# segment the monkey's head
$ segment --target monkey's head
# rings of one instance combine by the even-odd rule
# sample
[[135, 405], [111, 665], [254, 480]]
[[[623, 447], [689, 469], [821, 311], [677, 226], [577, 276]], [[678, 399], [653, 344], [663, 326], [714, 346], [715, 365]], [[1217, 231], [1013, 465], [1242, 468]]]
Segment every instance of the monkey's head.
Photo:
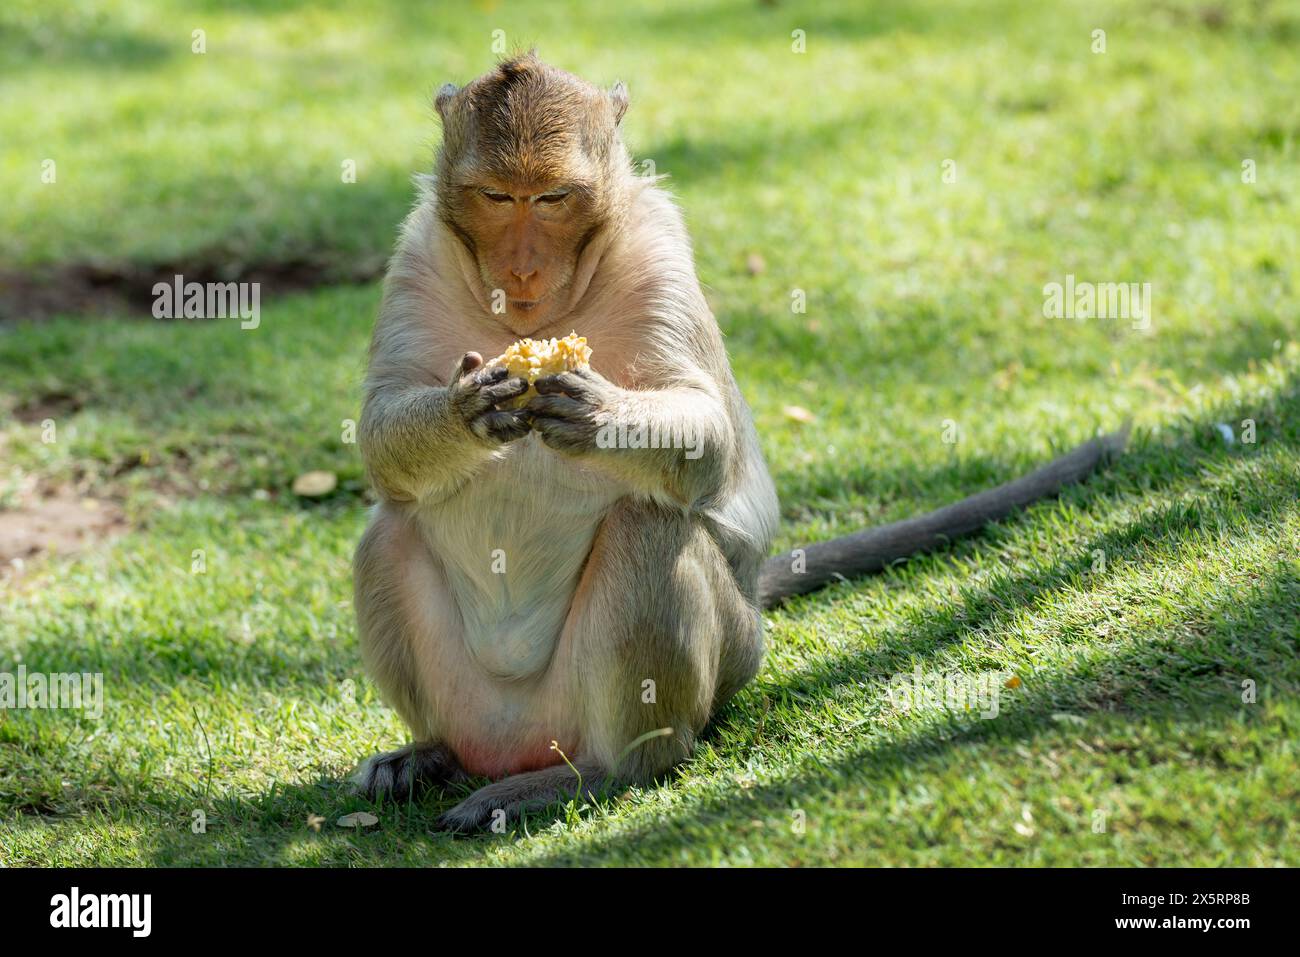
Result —
[[437, 94], [436, 105], [445, 129], [438, 159], [437, 202], [439, 216], [465, 246], [475, 262], [485, 297], [503, 323], [523, 336], [558, 318], [568, 303], [582, 254], [601, 230], [611, 225], [623, 208], [630, 168], [617, 128], [629, 101], [621, 82], [608, 92], [548, 65], [531, 53], [510, 59], [461, 89], [447, 83]]

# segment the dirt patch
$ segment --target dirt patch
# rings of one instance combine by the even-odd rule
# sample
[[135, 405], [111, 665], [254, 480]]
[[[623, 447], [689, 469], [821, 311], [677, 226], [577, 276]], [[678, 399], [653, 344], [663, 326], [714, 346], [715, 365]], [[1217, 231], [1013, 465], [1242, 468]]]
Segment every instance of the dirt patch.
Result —
[[246, 267], [199, 257], [190, 261], [148, 265], [78, 263], [25, 270], [0, 269], [0, 321], [45, 319], [60, 314], [98, 315], [132, 313], [151, 318], [156, 282], [171, 283], [178, 274], [188, 282], [259, 282], [262, 299], [325, 286], [368, 282], [382, 275], [386, 258], [372, 255], [344, 265], [305, 260], [252, 264]]
[[57, 495], [32, 501], [14, 510], [0, 511], [0, 575], [20, 571], [25, 563], [44, 554], [66, 555], [79, 552], [126, 530], [127, 522], [120, 507], [106, 500], [83, 498], [67, 495]]
[[84, 400], [74, 394], [63, 392], [49, 392], [20, 404], [12, 411], [16, 420], [25, 424], [38, 424], [48, 419], [57, 419], [74, 414], [82, 409], [85, 404]]

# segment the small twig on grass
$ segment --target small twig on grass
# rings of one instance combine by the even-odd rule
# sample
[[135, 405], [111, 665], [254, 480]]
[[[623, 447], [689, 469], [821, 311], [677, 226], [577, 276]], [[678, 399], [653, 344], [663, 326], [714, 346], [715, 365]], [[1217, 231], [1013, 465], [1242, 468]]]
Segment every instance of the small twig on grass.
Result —
[[210, 790], [213, 767], [213, 763], [212, 752], [209, 739], [202, 721], [198, 714], [197, 710], [192, 705], [192, 711], [203, 735], [208, 757], [208, 772], [207, 779], [205, 783], [204, 802], [205, 806], [209, 804]]

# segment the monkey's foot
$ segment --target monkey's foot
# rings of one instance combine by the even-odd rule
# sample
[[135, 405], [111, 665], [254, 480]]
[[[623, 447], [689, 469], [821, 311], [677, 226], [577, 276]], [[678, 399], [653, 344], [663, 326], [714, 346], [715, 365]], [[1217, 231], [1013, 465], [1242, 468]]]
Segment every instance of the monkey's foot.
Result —
[[477, 801], [471, 796], [440, 816], [434, 824], [436, 829], [466, 834], [487, 829], [495, 819], [503, 823], [509, 819], [509, 812], [502, 808], [500, 814], [496, 813], [497, 809]]
[[536, 810], [571, 799], [581, 790], [583, 799], [593, 800], [605, 783], [606, 775], [598, 766], [579, 763], [577, 767], [580, 777], [567, 764], [514, 775], [481, 788], [438, 818], [436, 825], [439, 829], [467, 833], [482, 830], [504, 831], [505, 823], [520, 819], [526, 811]]
[[351, 780], [356, 788], [372, 800], [387, 796], [397, 799], [404, 799], [432, 785], [454, 783], [466, 777], [454, 755], [444, 745], [430, 744], [413, 744], [396, 750], [375, 755], [363, 762]]

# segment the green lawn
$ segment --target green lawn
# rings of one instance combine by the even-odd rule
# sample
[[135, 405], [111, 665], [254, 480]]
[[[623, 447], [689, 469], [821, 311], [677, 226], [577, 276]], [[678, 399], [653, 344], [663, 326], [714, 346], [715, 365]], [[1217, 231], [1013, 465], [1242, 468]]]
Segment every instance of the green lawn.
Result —
[[[0, 864], [1300, 864], [1300, 347], [1295, 268], [1299, 261], [1300, 3], [811, 3], [477, 4], [458, 12], [425, 3], [303, 5], [82, 3], [74, 16], [20, 0], [0, 7], [0, 272], [198, 263], [215, 279], [263, 264], [311, 263], [326, 280], [382, 261], [436, 137], [428, 93], [490, 66], [492, 30], [598, 82], [629, 82], [628, 145], [671, 179], [695, 238], [699, 268], [760, 430], [784, 508], [781, 548], [918, 513], [1019, 474], [1100, 430], [1135, 420], [1130, 451], [1103, 474], [942, 553], [797, 601], [770, 615], [768, 662], [680, 774], [599, 805], [541, 812], [510, 834], [457, 839], [429, 828], [458, 795], [375, 809], [340, 786], [358, 759], [404, 741], [404, 729], [362, 673], [354, 637], [348, 559], [365, 521], [365, 477], [343, 423], [357, 417], [364, 348], [380, 294], [375, 283], [280, 296], [264, 283], [261, 323], [158, 321], [141, 314], [0, 323], [0, 508], [18, 508], [35, 489], [67, 488], [123, 506], [132, 530], [79, 556], [49, 556], [0, 579], [0, 671], [103, 671], [107, 704], [102, 720], [63, 711], [0, 711]], [[1065, 278], [1153, 284], [1152, 321], [1045, 319], [1042, 286]], [[999, 674], [999, 717], [897, 708], [885, 683], [920, 666], [926, 673]], [[289, 485], [309, 468], [337, 472], [340, 490], [320, 503], [295, 499]], [[334, 822], [354, 809], [374, 809], [381, 823], [359, 834]], [[30, 409], [51, 407], [59, 439], [45, 444]], [[207, 54], [189, 52], [194, 28], [207, 30]], [[357, 160], [357, 183], [340, 182], [342, 160]], [[44, 158], [57, 159], [57, 182], [40, 182]], [[790, 52], [793, 29], [806, 30], [807, 53]], [[782, 413], [791, 404], [816, 414], [805, 424]], [[791, 290], [806, 292], [807, 312], [791, 311]]]

